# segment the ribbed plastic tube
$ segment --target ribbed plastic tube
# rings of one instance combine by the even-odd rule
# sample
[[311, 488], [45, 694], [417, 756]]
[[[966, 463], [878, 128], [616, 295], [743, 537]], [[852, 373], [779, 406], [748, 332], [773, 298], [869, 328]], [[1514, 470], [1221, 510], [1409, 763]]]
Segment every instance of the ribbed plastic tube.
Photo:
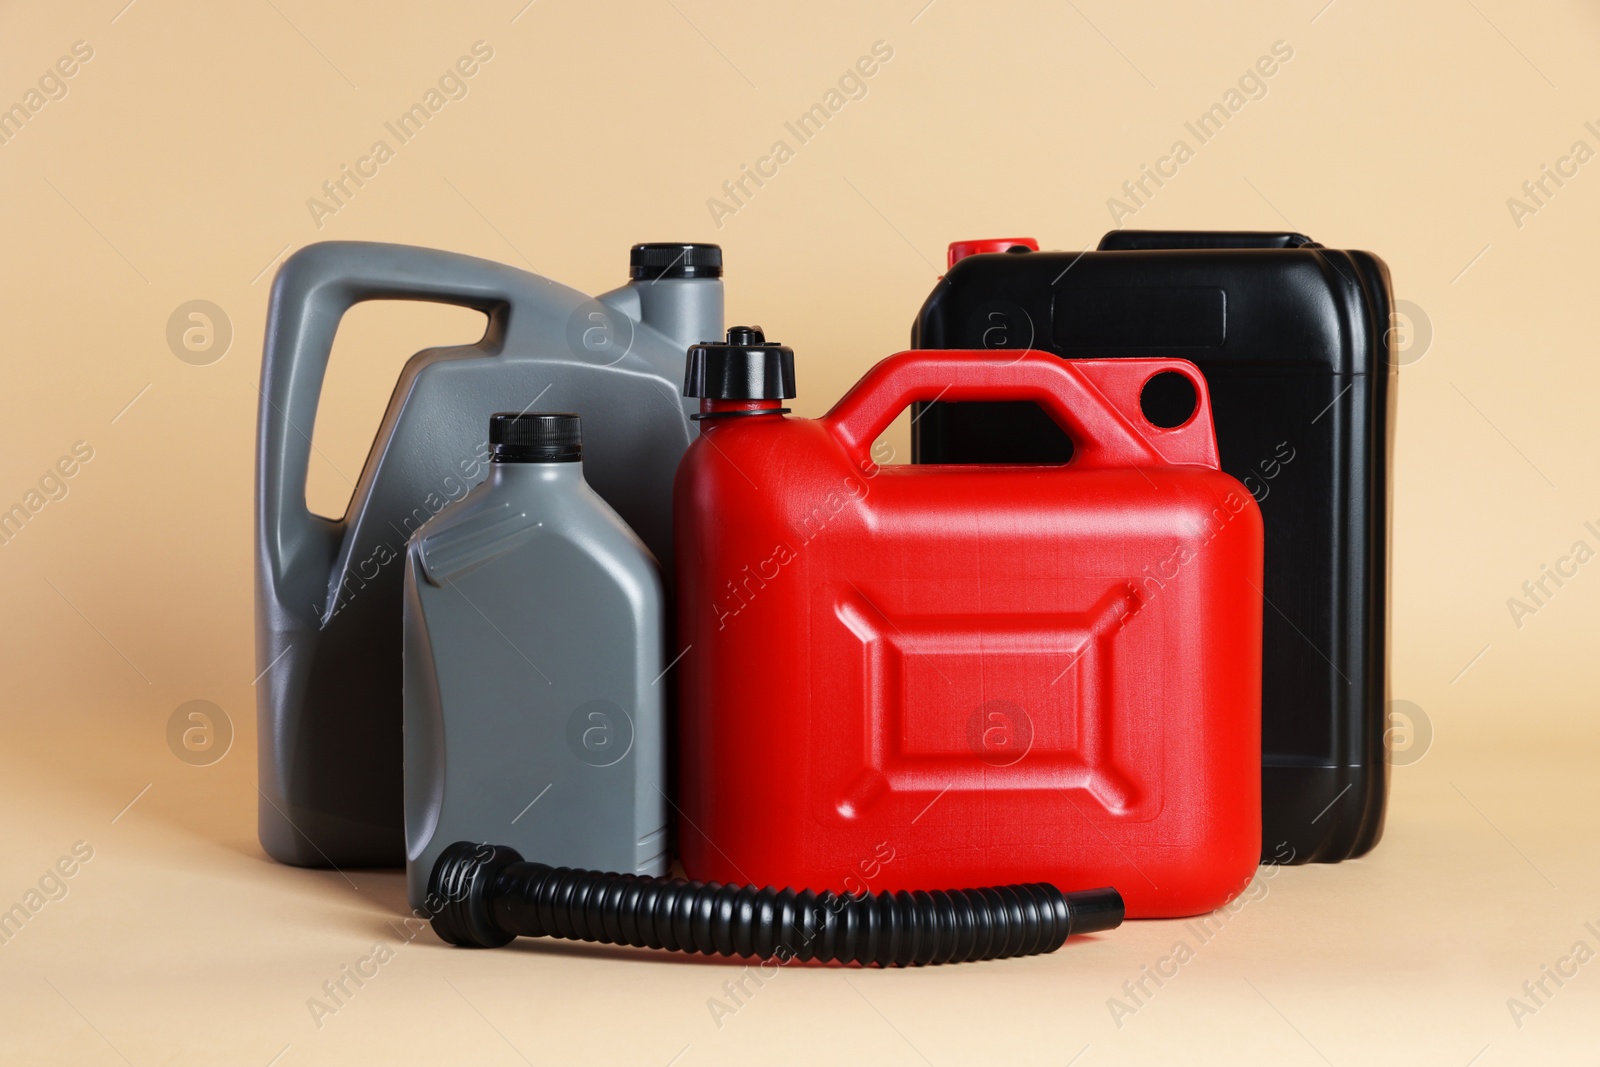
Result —
[[449, 944], [471, 947], [498, 947], [518, 936], [540, 936], [729, 957], [792, 959], [902, 967], [1024, 956], [1057, 950], [1071, 934], [1115, 928], [1123, 919], [1123, 901], [1114, 888], [1065, 893], [1046, 883], [959, 890], [883, 892], [857, 896], [824, 891], [760, 888], [558, 868], [527, 861], [510, 848], [459, 842], [442, 852], [429, 884], [433, 929]]

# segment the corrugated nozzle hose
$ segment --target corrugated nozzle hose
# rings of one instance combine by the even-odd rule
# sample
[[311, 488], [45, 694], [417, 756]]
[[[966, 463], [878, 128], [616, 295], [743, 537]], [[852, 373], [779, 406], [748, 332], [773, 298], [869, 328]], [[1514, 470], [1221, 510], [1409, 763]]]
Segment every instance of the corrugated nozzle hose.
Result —
[[858, 895], [672, 880], [562, 868], [526, 861], [511, 847], [457, 842], [442, 852], [431, 875], [429, 893], [433, 928], [446, 943], [468, 947], [499, 947], [519, 936], [548, 937], [713, 955], [903, 967], [993, 959], [1053, 952], [1071, 935], [1115, 928], [1124, 918], [1123, 898], [1112, 887], [1066, 893], [1046, 883], [955, 890], [882, 892]]

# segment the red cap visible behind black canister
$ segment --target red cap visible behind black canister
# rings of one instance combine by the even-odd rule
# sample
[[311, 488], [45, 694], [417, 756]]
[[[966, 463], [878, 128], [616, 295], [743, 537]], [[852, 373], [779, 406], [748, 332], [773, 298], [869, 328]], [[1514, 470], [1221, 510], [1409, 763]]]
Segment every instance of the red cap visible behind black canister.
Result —
[[1019, 238], [981, 239], [951, 242], [948, 247], [947, 269], [953, 267], [961, 259], [969, 255], [990, 253], [1039, 251], [1038, 240], [1028, 237]]

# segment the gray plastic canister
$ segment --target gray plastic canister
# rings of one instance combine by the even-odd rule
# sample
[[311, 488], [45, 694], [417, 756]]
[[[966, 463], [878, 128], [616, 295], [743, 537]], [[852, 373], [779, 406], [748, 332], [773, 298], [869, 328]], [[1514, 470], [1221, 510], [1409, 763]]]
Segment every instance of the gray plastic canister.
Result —
[[[410, 542], [405, 577], [404, 738], [408, 892], [413, 908], [434, 910], [427, 900], [429, 879], [439, 854], [456, 841], [498, 841], [552, 866], [660, 876], [669, 868], [664, 742], [665, 605], [660, 569], [647, 547], [586, 482], [577, 452], [578, 417], [540, 413], [516, 419], [497, 415], [490, 445], [495, 453], [488, 480], [419, 529]], [[557, 459], [554, 447], [519, 459], [510, 445], [494, 443], [530, 423], [573, 442]]]
[[[486, 428], [492, 412], [538, 409], [578, 412], [584, 420], [586, 478], [671, 573], [671, 479], [693, 432], [679, 387], [686, 347], [722, 334], [721, 250], [709, 245], [642, 245], [634, 247], [628, 284], [596, 298], [507, 265], [447, 252], [387, 244], [330, 241], [300, 249], [280, 268], [272, 290], [261, 379], [256, 490], [256, 616], [260, 839], [267, 853], [284, 862], [307, 866], [400, 866], [405, 860], [402, 773], [402, 599], [405, 550], [409, 536], [486, 476]], [[354, 304], [373, 299], [427, 300], [475, 308], [489, 318], [485, 336], [474, 345], [423, 350], [406, 362], [344, 517], [330, 520], [311, 513], [305, 503], [306, 474], [321, 387], [339, 320]]]

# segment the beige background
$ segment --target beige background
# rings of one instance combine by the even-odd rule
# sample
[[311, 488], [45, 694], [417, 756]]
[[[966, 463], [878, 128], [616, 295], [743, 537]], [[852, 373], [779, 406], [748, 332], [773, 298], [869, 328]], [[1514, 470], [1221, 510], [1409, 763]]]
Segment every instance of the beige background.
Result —
[[[80, 40], [94, 55], [0, 152], [5, 251], [0, 258], [0, 508], [20, 501], [81, 440], [94, 456], [0, 553], [4, 733], [0, 743], [0, 909], [25, 897], [80, 840], [94, 855], [0, 952], [0, 1060], [84, 1063], [545, 1062], [1020, 1062], [1551, 1063], [1593, 1059], [1600, 1032], [1600, 963], [1586, 962], [1540, 1005], [1521, 988], [1583, 943], [1600, 951], [1595, 708], [1600, 562], [1586, 565], [1518, 628], [1506, 602], [1600, 522], [1593, 250], [1600, 244], [1600, 163], [1588, 163], [1519, 227], [1506, 202], [1581, 141], [1600, 150], [1600, 13], [1577, 2], [1314, 0], [1217, 4], [811, 3], [782, 13], [761, 3], [482, 0], [448, 5], [94, 0], [85, 4], [0, 4], [0, 106], [19, 100]], [[381, 239], [442, 247], [530, 266], [592, 293], [618, 285], [633, 240], [712, 239], [725, 246], [730, 321], [759, 321], [800, 354], [803, 414], [819, 413], [874, 360], [899, 348], [953, 238], [1032, 233], [1047, 247], [1081, 249], [1111, 226], [1107, 202], [1280, 40], [1294, 57], [1133, 219], [1138, 227], [1298, 228], [1326, 243], [1382, 254], [1408, 307], [1395, 488], [1393, 691], [1433, 733], [1396, 768], [1387, 837], [1361, 862], [1273, 871], [1206, 945], [1181, 923], [1143, 923], [1028, 961], [907, 973], [787, 969], [718, 1027], [707, 1005], [737, 968], [549, 944], [475, 955], [401, 937], [399, 873], [293, 871], [266, 860], [255, 843], [251, 472], [261, 337], [272, 268], [291, 250], [318, 239]], [[312, 502], [338, 512], [405, 356], [422, 346], [474, 336], [471, 313], [383, 304], [357, 310], [341, 333], [319, 425]], [[720, 229], [705, 203], [880, 40], [895, 53], [856, 99]], [[434, 120], [319, 230], [305, 204], [480, 39], [495, 55]], [[216, 702], [237, 729], [225, 758], [201, 768], [177, 760], [165, 739], [173, 709], [194, 698]], [[173, 310], [196, 298], [215, 302], [231, 322], [232, 345], [209, 366], [181, 362], [165, 340]], [[315, 1022], [306, 1002], [381, 942], [394, 954], [337, 1014]], [[1107, 1003], [1183, 939], [1196, 955], [1118, 1027]], [[1513, 1018], [1511, 996], [1538, 1010]]]

